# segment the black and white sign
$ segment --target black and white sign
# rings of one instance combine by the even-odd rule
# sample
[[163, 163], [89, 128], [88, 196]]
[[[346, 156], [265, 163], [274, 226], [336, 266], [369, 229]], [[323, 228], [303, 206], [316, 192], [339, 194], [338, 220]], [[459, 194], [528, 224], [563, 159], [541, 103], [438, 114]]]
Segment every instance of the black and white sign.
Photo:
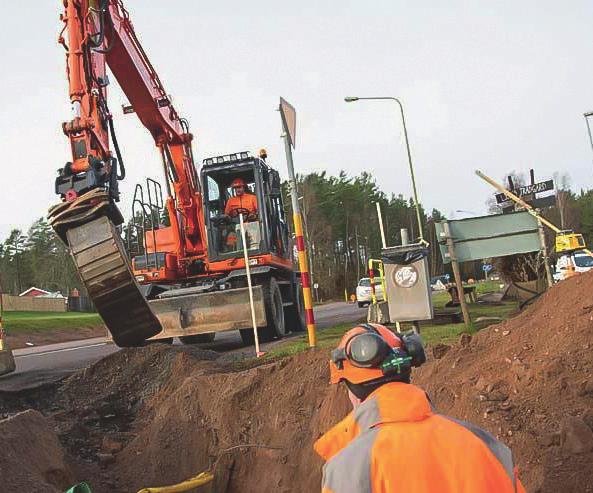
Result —
[[[546, 181], [537, 183], [530, 185], [526, 185], [519, 188], [513, 192], [516, 196], [522, 197], [533, 194], [540, 193], [553, 190], [554, 186], [553, 180], [548, 180]], [[501, 204], [509, 200], [507, 196], [503, 193], [499, 193], [495, 195], [497, 203]]]

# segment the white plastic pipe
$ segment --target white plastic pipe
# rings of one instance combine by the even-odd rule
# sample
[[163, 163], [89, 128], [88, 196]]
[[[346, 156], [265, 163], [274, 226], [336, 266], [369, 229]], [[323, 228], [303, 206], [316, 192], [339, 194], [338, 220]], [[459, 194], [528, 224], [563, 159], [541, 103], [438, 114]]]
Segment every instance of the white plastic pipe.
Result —
[[386, 239], [383, 224], [381, 209], [379, 202], [376, 202], [376, 205], [379, 224], [382, 242], [383, 249], [387, 248]]

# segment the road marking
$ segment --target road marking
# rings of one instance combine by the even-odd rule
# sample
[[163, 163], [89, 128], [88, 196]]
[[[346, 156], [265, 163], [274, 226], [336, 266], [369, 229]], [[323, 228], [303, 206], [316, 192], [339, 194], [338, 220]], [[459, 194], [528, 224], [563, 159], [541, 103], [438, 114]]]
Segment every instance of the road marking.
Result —
[[108, 344], [104, 342], [90, 345], [80, 346], [71, 348], [67, 348], [52, 350], [36, 353], [26, 354], [20, 355], [16, 355], [15, 358], [21, 358], [35, 356], [40, 356], [62, 352], [76, 351], [77, 350], [103, 346]]

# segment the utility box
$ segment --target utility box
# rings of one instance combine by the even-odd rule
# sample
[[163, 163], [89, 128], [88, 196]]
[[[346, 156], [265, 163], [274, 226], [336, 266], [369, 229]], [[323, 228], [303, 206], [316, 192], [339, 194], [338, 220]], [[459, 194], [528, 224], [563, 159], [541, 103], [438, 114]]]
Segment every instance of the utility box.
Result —
[[389, 309], [389, 317], [392, 322], [400, 322], [426, 320], [434, 318], [427, 251], [423, 244], [410, 244], [382, 249], [382, 258], [384, 265], [386, 288], [386, 298]]

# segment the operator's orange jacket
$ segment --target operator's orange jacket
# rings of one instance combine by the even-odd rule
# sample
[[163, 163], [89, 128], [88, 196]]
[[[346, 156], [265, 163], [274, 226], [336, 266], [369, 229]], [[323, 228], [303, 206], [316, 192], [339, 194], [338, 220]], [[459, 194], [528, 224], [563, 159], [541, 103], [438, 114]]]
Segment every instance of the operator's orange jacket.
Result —
[[382, 385], [341, 422], [315, 442], [315, 450], [327, 461], [323, 470], [322, 493], [526, 493], [519, 480], [511, 451], [487, 432], [473, 425], [435, 413], [424, 391], [410, 384], [395, 382]]
[[248, 210], [250, 215], [258, 211], [257, 203], [257, 199], [255, 194], [247, 193], [247, 192], [240, 196], [234, 196], [228, 199], [225, 208], [224, 213], [227, 215], [231, 215], [235, 216], [237, 215], [236, 211], [243, 208]]

